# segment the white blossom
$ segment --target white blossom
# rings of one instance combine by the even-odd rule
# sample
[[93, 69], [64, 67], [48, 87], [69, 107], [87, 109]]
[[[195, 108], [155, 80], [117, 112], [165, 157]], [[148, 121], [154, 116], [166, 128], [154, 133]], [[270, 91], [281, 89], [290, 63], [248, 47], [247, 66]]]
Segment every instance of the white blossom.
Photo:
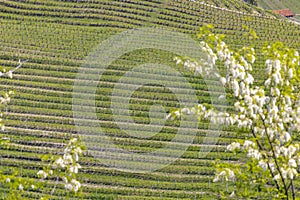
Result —
[[12, 71], [8, 71], [8, 72], [7, 74], [10, 79], [11, 77], [12, 79], [13, 75]]
[[81, 185], [80, 182], [76, 181], [78, 180], [72, 179], [71, 182], [72, 186], [73, 184], [74, 192], [76, 192], [80, 189]]
[[37, 173], [38, 177], [40, 177], [42, 179], [46, 179], [48, 175], [45, 171], [41, 170], [40, 169]]
[[179, 118], [180, 118], [181, 115], [179, 111], [175, 111], [174, 113], [178, 119]]
[[[185, 62], [188, 69], [194, 71], [205, 72], [218, 78], [222, 85], [227, 87], [232, 90], [234, 98], [233, 106], [235, 110], [234, 114], [218, 111], [200, 104], [196, 107], [194, 112], [187, 108], [173, 112], [173, 116], [180, 117], [185, 114], [193, 114], [197, 115], [198, 119], [206, 119], [215, 124], [237, 125], [238, 128], [247, 128], [253, 136], [253, 139], [245, 140], [242, 146], [239, 142], [234, 142], [226, 147], [227, 151], [233, 151], [238, 149], [246, 153], [249, 158], [255, 160], [260, 168], [266, 172], [271, 172], [268, 177], [273, 176], [273, 180], [289, 179], [293, 180], [298, 174], [296, 170], [300, 164], [300, 148], [298, 143], [291, 143], [293, 134], [299, 134], [300, 130], [300, 95], [296, 93], [298, 88], [293, 78], [299, 75], [298, 69], [300, 64], [299, 56], [298, 52], [270, 45], [266, 49], [265, 73], [266, 79], [262, 86], [253, 86], [255, 81], [252, 72], [252, 65], [255, 61], [255, 52], [253, 48], [245, 47], [237, 53], [232, 52], [225, 43], [219, 40], [217, 35], [212, 34], [208, 34], [210, 38], [214, 38], [214, 42], [201, 42], [200, 47], [207, 56], [207, 60], [201, 60], [201, 70], [196, 70], [200, 65], [193, 63], [188, 59]], [[217, 171], [214, 182], [219, 180], [234, 181], [235, 175], [231, 169], [227, 168], [217, 169]], [[222, 78], [219, 74], [215, 72], [215, 64], [217, 60], [227, 69], [227, 74]], [[225, 95], [221, 95], [218, 99], [224, 99]], [[244, 55], [240, 52], [245, 52]]]
[[74, 143], [75, 143], [79, 140], [76, 138], [72, 138], [69, 143], [71, 144]]
[[273, 179], [275, 180], [279, 180], [280, 178], [280, 174], [276, 174], [278, 175], [275, 175]]
[[64, 154], [63, 157], [63, 162], [66, 163], [72, 163], [73, 161], [73, 159], [71, 155], [69, 154]]
[[72, 191], [73, 187], [73, 185], [69, 183], [67, 184], [65, 184], [65, 189], [71, 191]]
[[244, 149], [245, 148], [253, 147], [254, 145], [255, 144], [251, 141], [247, 140], [246, 139], [243, 145]]
[[259, 159], [262, 158], [261, 154], [258, 150], [251, 148], [250, 149], [249, 147], [247, 156], [250, 157], [251, 157], [257, 160], [261, 160]]
[[64, 176], [63, 175], [62, 179], [64, 183], [68, 183], [68, 179]]
[[293, 69], [291, 67], [288, 72], [288, 77], [291, 79], [293, 76]]
[[264, 171], [268, 168], [268, 166], [266, 162], [262, 160], [260, 160], [258, 164]]
[[280, 137], [280, 141], [283, 143], [287, 142], [291, 140], [291, 137], [289, 133], [285, 131]]
[[289, 159], [288, 165], [291, 167], [292, 167], [296, 168], [297, 166], [297, 164], [295, 160], [293, 159]]
[[222, 77], [221, 76], [220, 80], [222, 84], [222, 85], [226, 85], [227, 81], [226, 78]]
[[61, 158], [58, 158], [54, 163], [54, 165], [60, 166], [62, 168], [66, 167], [65, 161]]
[[81, 167], [80, 164], [77, 163], [77, 164], [70, 166], [70, 172], [77, 174], [78, 173], [78, 169], [82, 168]]
[[231, 144], [227, 146], [227, 150], [229, 151], [233, 151], [237, 149], [240, 149], [240, 143], [236, 142], [235, 142], [231, 143]]
[[19, 190], [23, 190], [24, 188], [25, 187], [21, 184], [19, 184], [18, 188]]
[[234, 172], [230, 169], [229, 168], [225, 168], [224, 170], [217, 174], [216, 175], [216, 176], [213, 181], [214, 182], [216, 182], [220, 180], [225, 179], [227, 181], [233, 181], [235, 180], [235, 176]]

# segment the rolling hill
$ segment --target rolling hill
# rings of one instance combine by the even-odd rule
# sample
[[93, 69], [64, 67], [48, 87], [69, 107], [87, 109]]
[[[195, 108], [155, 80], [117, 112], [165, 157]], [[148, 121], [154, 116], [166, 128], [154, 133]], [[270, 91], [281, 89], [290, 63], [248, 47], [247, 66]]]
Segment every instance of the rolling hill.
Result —
[[[200, 26], [207, 23], [214, 24], [214, 32], [226, 34], [226, 42], [236, 49], [251, 42], [242, 36], [246, 31], [243, 26], [253, 28], [260, 38], [253, 44], [261, 48], [265, 43], [279, 40], [296, 49], [300, 49], [300, 26], [238, 1], [209, 0], [202, 4], [200, 1], [172, 0], [165, 1], [155, 0], [42, 0], [1, 0], [0, 5], [0, 23], [1, 29], [0, 46], [0, 64], [10, 69], [17, 65], [19, 59], [28, 61], [15, 74], [13, 79], [0, 79], [1, 90], [15, 89], [16, 93], [11, 104], [7, 109], [6, 129], [3, 135], [9, 138], [14, 145], [9, 149], [4, 148], [0, 149], [0, 165], [3, 170], [16, 169], [24, 176], [36, 178], [36, 173], [42, 166], [40, 156], [47, 153], [60, 153], [66, 141], [74, 135], [78, 134], [73, 117], [73, 88], [79, 68], [84, 65], [86, 57], [100, 44], [114, 35], [144, 27], [156, 27], [183, 34], [195, 39]], [[236, 138], [243, 139], [248, 134], [238, 132], [235, 127], [227, 127], [217, 137], [215, 131], [210, 129], [208, 123], [204, 122], [199, 125], [192, 143], [181, 157], [166, 167], [150, 173], [132, 173], [115, 169], [104, 164], [105, 158], [95, 159], [89, 150], [80, 161], [83, 168], [78, 179], [84, 184], [82, 199], [217, 199], [219, 187], [224, 187], [223, 183], [212, 183], [214, 172], [213, 163], [216, 158], [225, 161], [237, 161], [241, 155], [225, 152], [225, 147]], [[159, 132], [151, 137], [143, 139], [131, 136], [119, 128], [115, 122], [111, 106], [111, 96], [115, 85], [126, 72], [145, 63], [159, 63], [176, 68], [173, 58], [176, 54], [165, 50], [150, 48], [146, 48], [125, 53], [114, 61], [103, 73], [97, 87], [95, 101], [97, 117], [104, 133], [110, 137], [112, 142], [120, 148], [136, 153], [151, 152], [163, 147], [175, 137], [179, 125], [175, 122], [167, 122]], [[178, 106], [178, 100], [171, 91], [156, 85], [147, 85], [137, 89], [132, 95], [129, 107], [134, 122], [127, 122], [151, 125], [148, 114], [152, 104], [162, 104], [167, 112]], [[199, 102], [211, 103], [207, 83], [187, 72], [182, 72], [187, 81], [191, 83]], [[205, 138], [217, 138], [217, 142], [209, 147], [206, 157], [199, 157], [199, 151], [205, 151]], [[261, 71], [264, 70], [264, 63], [259, 58], [254, 69], [257, 78], [262, 79]], [[62, 185], [55, 190], [54, 199], [64, 199], [65, 191]], [[35, 200], [43, 194], [39, 191], [33, 190], [25, 195]], [[7, 189], [0, 187], [0, 196], [4, 200]], [[161, 117], [161, 111], [154, 111], [153, 119]], [[220, 102], [216, 101], [217, 106], [224, 106]], [[179, 87], [182, 82], [174, 80]], [[295, 188], [300, 189], [300, 185], [298, 181]], [[181, 46], [189, 45], [177, 41]], [[54, 181], [49, 186], [50, 191]], [[212, 80], [211, 85], [216, 85]]]
[[293, 19], [299, 22], [300, 22], [300, 1], [298, 0], [283, 1], [281, 0], [259, 0], [258, 3], [259, 7], [260, 7], [267, 10], [277, 10], [286, 9], [288, 8], [294, 12], [296, 16]]

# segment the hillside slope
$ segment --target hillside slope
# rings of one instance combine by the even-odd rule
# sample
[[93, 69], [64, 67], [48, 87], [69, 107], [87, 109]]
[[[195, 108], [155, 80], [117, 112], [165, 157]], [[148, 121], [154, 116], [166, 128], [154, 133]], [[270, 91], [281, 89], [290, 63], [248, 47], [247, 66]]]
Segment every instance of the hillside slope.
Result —
[[258, 6], [264, 9], [269, 10], [277, 10], [286, 9], [288, 8], [293, 11], [296, 15], [294, 18], [296, 21], [300, 22], [300, 1], [298, 0], [291, 0], [287, 1], [277, 0], [259, 0], [258, 2]]
[[[4, 135], [17, 145], [8, 150], [4, 148], [0, 150], [0, 164], [3, 169], [18, 169], [24, 176], [35, 177], [36, 172], [41, 168], [40, 155], [51, 152], [59, 153], [67, 140], [77, 132], [74, 122], [72, 108], [72, 92], [78, 69], [83, 64], [86, 57], [100, 43], [114, 35], [130, 29], [153, 26], [185, 34], [194, 38], [200, 26], [208, 22], [215, 26], [215, 32], [226, 34], [226, 42], [236, 49], [251, 42], [241, 36], [245, 33], [243, 25], [255, 29], [260, 39], [253, 44], [260, 48], [264, 43], [280, 40], [295, 48], [300, 50], [300, 26], [262, 14], [248, 14], [246, 10], [238, 11], [239, 7], [233, 11], [186, 0], [95, 0], [91, 1], [41, 0], [25, 0], [21, 1], [3, 0], [0, 4], [0, 46], [0, 64], [9, 68], [16, 66], [19, 60], [30, 59], [16, 73], [13, 80], [0, 79], [1, 90], [15, 88], [17, 93], [8, 109], [7, 126]], [[214, 131], [209, 129], [209, 125], [204, 122], [200, 124], [192, 144], [179, 160], [162, 169], [151, 173], [129, 173], [110, 168], [89, 154], [80, 160], [83, 168], [79, 178], [84, 184], [82, 199], [217, 199], [218, 187], [224, 187], [223, 183], [212, 183], [214, 173], [213, 160], [236, 161], [240, 156], [225, 152], [225, 147], [236, 138], [245, 138], [248, 134], [238, 133], [234, 127], [228, 127], [221, 133], [216, 145], [212, 145], [212, 151], [203, 158], [199, 158], [199, 151], [203, 149], [203, 142], [206, 137], [216, 137]], [[118, 147], [135, 152], [150, 152], [165, 146], [176, 135], [178, 123], [167, 123], [161, 131], [151, 138], [141, 139], [128, 135], [115, 124], [110, 105], [112, 89], [116, 83], [128, 70], [145, 63], [158, 63], [176, 67], [173, 61], [174, 53], [155, 49], [145, 49], [124, 54], [111, 65], [102, 76], [98, 86], [96, 100], [97, 116], [104, 131]], [[141, 88], [133, 94], [133, 100], [129, 103], [135, 123], [149, 124], [149, 109], [152, 104], [162, 104], [168, 112], [178, 105], [178, 99], [164, 88], [150, 85]], [[194, 86], [199, 102], [211, 103], [205, 82], [200, 78], [196, 78], [191, 74], [185, 72], [185, 78]], [[257, 78], [262, 79], [261, 72], [264, 68], [264, 64], [259, 58], [254, 68]], [[65, 191], [62, 185], [56, 189], [53, 199], [64, 199]], [[26, 194], [29, 198], [35, 199], [41, 196], [41, 191], [33, 191]], [[0, 193], [5, 194], [6, 188], [0, 188]], [[236, 6], [245, 6], [236, 1]], [[298, 182], [295, 187], [299, 190], [300, 186]], [[217, 5], [222, 1], [212, 1]]]

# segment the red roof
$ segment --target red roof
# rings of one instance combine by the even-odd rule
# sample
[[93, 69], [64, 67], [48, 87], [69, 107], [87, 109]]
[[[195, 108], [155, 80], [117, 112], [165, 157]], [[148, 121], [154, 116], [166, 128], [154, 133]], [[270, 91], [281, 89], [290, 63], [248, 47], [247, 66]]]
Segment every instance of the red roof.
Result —
[[281, 15], [287, 17], [293, 17], [296, 15], [289, 9], [285, 9], [281, 10], [273, 10], [273, 12]]

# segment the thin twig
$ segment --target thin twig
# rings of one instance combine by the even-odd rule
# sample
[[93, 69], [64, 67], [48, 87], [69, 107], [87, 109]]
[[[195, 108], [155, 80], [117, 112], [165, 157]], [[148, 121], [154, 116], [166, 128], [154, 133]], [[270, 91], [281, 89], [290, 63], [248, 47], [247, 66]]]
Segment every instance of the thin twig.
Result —
[[286, 197], [288, 200], [288, 189], [285, 181], [283, 176], [279, 165], [276, 158], [274, 148], [268, 133], [265, 121], [261, 115], [259, 115], [263, 123], [264, 127], [268, 142], [270, 145], [272, 153], [274, 157], [275, 164], [280, 176], [282, 182], [284, 186], [285, 193], [287, 197]]
[[19, 59], [19, 65], [13, 69], [8, 71], [9, 72], [1, 73], [0, 72], [0, 77], [2, 77], [8, 75], [10, 74], [8, 73], [13, 73], [21, 67], [24, 63], [30, 61], [28, 60], [22, 61], [22, 63]]
[[[275, 175], [274, 174], [272, 171], [269, 161], [267, 161], [267, 165], [272, 177], [273, 179]], [[260, 150], [263, 151], [263, 147], [262, 146], [259, 142], [260, 141], [256, 140], [256, 142]], [[280, 187], [277, 181], [278, 180], [274, 180], [274, 181], [276, 185], [276, 187], [279, 191], [280, 189]], [[251, 131], [255, 139], [256, 138], [258, 138], [257, 137], [252, 127], [251, 130]], [[266, 155], [264, 154], [261, 155], [266, 159], [267, 159]]]
[[55, 184], [50, 194], [51, 197], [54, 193], [57, 185], [58, 185], [59, 177], [57, 177], [56, 180]]
[[291, 185], [292, 195], [292, 199], [295, 200], [296, 198], [295, 194], [296, 195], [295, 193], [295, 189], [294, 184], [292, 179], [291, 181]]

